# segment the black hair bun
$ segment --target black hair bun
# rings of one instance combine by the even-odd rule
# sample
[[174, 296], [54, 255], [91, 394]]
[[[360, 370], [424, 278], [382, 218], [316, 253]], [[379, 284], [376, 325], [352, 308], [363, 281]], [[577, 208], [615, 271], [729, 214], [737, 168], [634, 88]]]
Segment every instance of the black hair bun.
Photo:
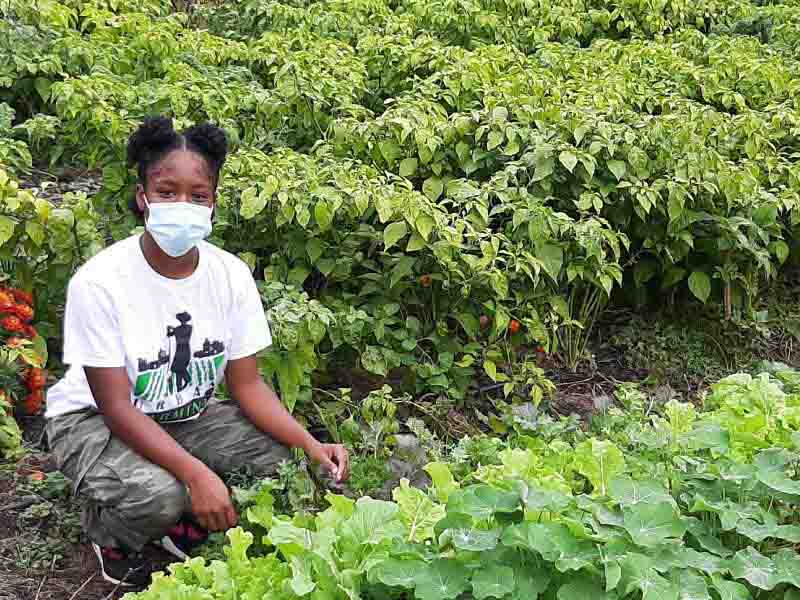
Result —
[[188, 129], [183, 132], [183, 136], [186, 140], [188, 144], [196, 148], [204, 155], [211, 159], [215, 164], [217, 170], [221, 167], [225, 160], [228, 150], [228, 138], [226, 132], [221, 128], [211, 123], [202, 123]]
[[175, 143], [178, 134], [174, 129], [172, 118], [160, 116], [161, 117], [148, 117], [130, 138], [127, 147], [127, 161], [129, 167], [145, 162], [152, 156], [160, 153], [166, 148]]

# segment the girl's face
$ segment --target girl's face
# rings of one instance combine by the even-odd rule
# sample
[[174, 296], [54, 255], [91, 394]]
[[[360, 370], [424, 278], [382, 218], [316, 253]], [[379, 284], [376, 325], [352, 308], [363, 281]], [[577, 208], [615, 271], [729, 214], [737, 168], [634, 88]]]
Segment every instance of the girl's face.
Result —
[[172, 151], [151, 167], [147, 174], [146, 184], [137, 186], [136, 198], [139, 209], [146, 214], [145, 195], [149, 203], [174, 202], [187, 202], [213, 208], [215, 200], [215, 194], [213, 177], [205, 158], [195, 152], [181, 149]]

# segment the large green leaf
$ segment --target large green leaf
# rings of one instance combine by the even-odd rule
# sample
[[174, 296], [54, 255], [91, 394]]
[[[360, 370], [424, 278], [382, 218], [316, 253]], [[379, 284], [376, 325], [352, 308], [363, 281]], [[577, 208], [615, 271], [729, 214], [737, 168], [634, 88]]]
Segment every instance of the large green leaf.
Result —
[[587, 575], [582, 574], [577, 576], [571, 581], [562, 585], [558, 590], [557, 595], [557, 600], [613, 600], [619, 597], [614, 591], [606, 591], [601, 582]]
[[510, 513], [521, 509], [521, 499], [519, 493], [502, 490], [487, 485], [479, 484], [451, 492], [447, 505], [447, 511], [465, 514], [479, 520], [484, 520], [490, 518], [496, 513]]
[[388, 250], [406, 236], [408, 229], [407, 225], [404, 220], [399, 222], [391, 223], [385, 229], [383, 235], [385, 249]]
[[611, 479], [609, 483], [608, 494], [611, 498], [623, 506], [634, 506], [642, 503], [646, 504], [662, 502], [675, 502], [668, 493], [661, 483], [655, 480], [641, 480], [637, 481], [627, 477], [622, 476]]
[[390, 558], [380, 563], [373, 568], [370, 575], [385, 585], [393, 587], [413, 588], [420, 573], [427, 568], [425, 563], [419, 560], [411, 559], [400, 559]]
[[478, 570], [473, 576], [471, 580], [473, 595], [477, 600], [483, 600], [490, 597], [501, 598], [510, 593], [515, 589], [515, 573], [512, 568], [493, 563], [485, 567]]
[[610, 480], [625, 470], [625, 460], [619, 448], [612, 442], [593, 438], [583, 442], [576, 447], [573, 456], [573, 465], [575, 469], [589, 480], [597, 494], [604, 495], [608, 493]]
[[800, 495], [800, 481], [794, 480], [788, 477], [786, 473], [788, 467], [795, 457], [785, 449], [773, 448], [762, 452], [757, 455], [754, 462], [757, 469], [757, 479], [772, 489], [788, 494]]
[[393, 498], [399, 507], [400, 511], [400, 517], [407, 529], [407, 542], [422, 542], [434, 537], [434, 527], [445, 515], [445, 507], [433, 502], [425, 492], [410, 486], [408, 479], [402, 479], [399, 486], [393, 490]]
[[708, 300], [711, 290], [711, 281], [708, 275], [701, 271], [695, 271], [689, 276], [688, 283], [689, 287], [694, 296], [704, 303]]
[[681, 538], [686, 531], [687, 526], [682, 520], [676, 508], [672, 503], [663, 501], [652, 504], [639, 504], [623, 509], [624, 527], [636, 544], [645, 547], [657, 546], [669, 538]]
[[777, 568], [773, 561], [763, 555], [753, 548], [749, 547], [739, 551], [730, 562], [730, 572], [733, 577], [737, 579], [744, 579], [754, 587], [765, 590], [771, 590], [782, 581]]
[[394, 503], [363, 497], [358, 500], [352, 516], [342, 524], [341, 533], [343, 538], [354, 544], [378, 544], [386, 540], [402, 536], [405, 528], [399, 519], [399, 507]]
[[419, 572], [415, 580], [415, 597], [421, 600], [442, 600], [455, 599], [469, 587], [469, 570], [463, 565], [453, 560], [443, 559], [437, 559]]

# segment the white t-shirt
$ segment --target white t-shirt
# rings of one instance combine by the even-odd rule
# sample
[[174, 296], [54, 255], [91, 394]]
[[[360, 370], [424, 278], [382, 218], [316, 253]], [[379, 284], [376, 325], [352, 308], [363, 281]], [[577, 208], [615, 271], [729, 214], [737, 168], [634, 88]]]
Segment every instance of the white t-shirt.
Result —
[[141, 251], [139, 235], [134, 235], [109, 247], [95, 256], [79, 269], [69, 283], [64, 324], [63, 361], [71, 366], [64, 378], [48, 391], [46, 414], [48, 418], [89, 407], [96, 407], [83, 367], [125, 367], [131, 383], [131, 402], [139, 409], [162, 424], [196, 418], [205, 409], [224, 373], [228, 361], [252, 355], [270, 345], [271, 338], [262, 303], [249, 267], [237, 257], [206, 242], [199, 244], [199, 264], [188, 278], [176, 280], [163, 277], [151, 268]]

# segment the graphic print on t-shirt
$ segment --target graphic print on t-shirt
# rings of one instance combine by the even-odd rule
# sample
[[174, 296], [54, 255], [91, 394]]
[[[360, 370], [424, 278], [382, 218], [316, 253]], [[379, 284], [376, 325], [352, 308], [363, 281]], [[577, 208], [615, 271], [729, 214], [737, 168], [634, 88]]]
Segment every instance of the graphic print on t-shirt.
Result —
[[213, 395], [219, 369], [224, 361], [224, 342], [205, 339], [201, 350], [191, 354], [191, 341], [193, 329], [189, 312], [182, 312], [175, 315], [179, 325], [166, 327], [166, 349], [159, 349], [157, 359], [153, 361], [138, 358], [138, 372], [134, 388], [134, 405], [160, 423], [174, 422], [190, 419], [202, 412]]

